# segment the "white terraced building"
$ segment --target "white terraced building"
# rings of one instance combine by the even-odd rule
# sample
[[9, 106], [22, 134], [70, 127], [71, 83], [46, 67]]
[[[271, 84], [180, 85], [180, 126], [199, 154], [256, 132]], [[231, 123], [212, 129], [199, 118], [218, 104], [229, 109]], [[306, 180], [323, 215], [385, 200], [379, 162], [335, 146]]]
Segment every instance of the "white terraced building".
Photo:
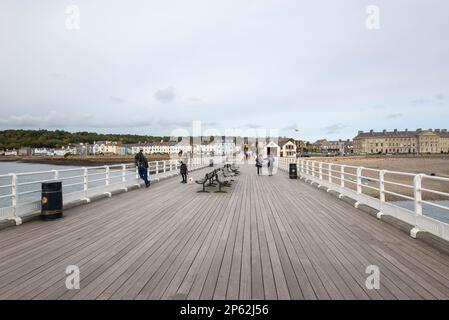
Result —
[[137, 144], [133, 144], [128, 146], [131, 150], [131, 154], [136, 155], [142, 148], [144, 154], [154, 154], [158, 153], [173, 154], [178, 154], [182, 151], [183, 154], [191, 152], [192, 148], [187, 142], [181, 142], [169, 141], [167, 142], [159, 142], [151, 143]]

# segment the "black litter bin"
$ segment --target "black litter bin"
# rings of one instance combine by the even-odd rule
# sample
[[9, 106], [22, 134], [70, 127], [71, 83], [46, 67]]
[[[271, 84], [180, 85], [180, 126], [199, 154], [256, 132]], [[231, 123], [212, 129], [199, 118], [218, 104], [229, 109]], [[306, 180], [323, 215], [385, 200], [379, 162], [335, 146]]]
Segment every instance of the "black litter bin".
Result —
[[45, 220], [51, 220], [55, 219], [62, 218], [63, 214], [63, 205], [62, 186], [62, 182], [46, 182], [42, 184], [41, 210], [42, 218]]
[[210, 159], [209, 166], [212, 167], [214, 166], [213, 159]]
[[295, 163], [290, 163], [289, 166], [289, 178], [292, 179], [297, 179], [297, 164]]

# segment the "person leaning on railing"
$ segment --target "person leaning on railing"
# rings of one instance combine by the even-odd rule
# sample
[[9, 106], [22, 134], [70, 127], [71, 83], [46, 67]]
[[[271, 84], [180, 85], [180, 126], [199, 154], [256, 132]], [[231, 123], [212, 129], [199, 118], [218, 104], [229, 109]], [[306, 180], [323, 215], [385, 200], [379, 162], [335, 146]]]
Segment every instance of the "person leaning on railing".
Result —
[[140, 149], [139, 153], [136, 154], [135, 159], [135, 164], [138, 169], [139, 176], [143, 179], [147, 188], [150, 186], [150, 182], [148, 178], [148, 162], [146, 158], [143, 153], [143, 149]]

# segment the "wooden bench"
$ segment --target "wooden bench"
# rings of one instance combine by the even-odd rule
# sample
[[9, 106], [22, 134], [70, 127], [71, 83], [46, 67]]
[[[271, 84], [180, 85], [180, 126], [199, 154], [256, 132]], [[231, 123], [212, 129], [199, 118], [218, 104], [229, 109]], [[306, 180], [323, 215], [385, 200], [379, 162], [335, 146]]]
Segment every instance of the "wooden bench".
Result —
[[205, 174], [204, 178], [194, 181], [198, 184], [201, 184], [203, 189], [197, 192], [203, 192], [207, 193], [210, 192], [206, 190], [206, 183], [210, 182], [209, 183], [210, 186], [212, 181], [215, 175], [215, 171], [208, 173]]
[[215, 178], [218, 183], [219, 189], [218, 191], [215, 191], [215, 193], [227, 193], [226, 191], [222, 190], [222, 187], [231, 187], [231, 183], [228, 179], [227, 181], [222, 170], [221, 170], [216, 174]]
[[240, 174], [238, 167], [237, 167], [233, 164], [229, 164], [225, 165], [225, 166], [228, 171], [233, 173], [237, 175]]
[[198, 191], [199, 192], [210, 193], [206, 189], [206, 187], [211, 186], [217, 186], [218, 183], [219, 190], [214, 192], [225, 193], [227, 192], [222, 190], [222, 187], [231, 187], [231, 181], [235, 181], [232, 179], [227, 179], [233, 177], [239, 174], [234, 171], [230, 170], [230, 165], [226, 165], [222, 168], [218, 169], [208, 173], [201, 179], [194, 181], [198, 184], [202, 184], [202, 190]]

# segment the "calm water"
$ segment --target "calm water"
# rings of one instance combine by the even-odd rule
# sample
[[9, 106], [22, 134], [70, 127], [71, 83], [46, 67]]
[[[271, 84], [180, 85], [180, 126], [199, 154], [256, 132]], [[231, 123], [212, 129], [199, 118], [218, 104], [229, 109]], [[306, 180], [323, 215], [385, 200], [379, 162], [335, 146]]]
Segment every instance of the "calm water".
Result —
[[[423, 215], [425, 215], [446, 223], [449, 223], [449, 210], [446, 210], [428, 205], [427, 204], [423, 204]], [[394, 204], [409, 210], [413, 211], [414, 209], [414, 205], [413, 201], [393, 201]], [[444, 200], [446, 201], [434, 201], [434, 203], [444, 206], [445, 206], [449, 207], [449, 200]]]
[[45, 164], [32, 164], [28, 163], [10, 162], [0, 162], [0, 175], [11, 173], [35, 172], [37, 171], [60, 170], [64, 169], [77, 168], [72, 166], [51, 165]]

